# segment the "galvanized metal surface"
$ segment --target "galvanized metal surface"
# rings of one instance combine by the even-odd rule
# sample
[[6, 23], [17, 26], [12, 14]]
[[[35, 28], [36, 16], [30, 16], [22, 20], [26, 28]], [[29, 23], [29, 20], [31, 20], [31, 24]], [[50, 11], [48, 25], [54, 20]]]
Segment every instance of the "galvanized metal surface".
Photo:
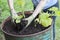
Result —
[[53, 35], [52, 28], [53, 30], [52, 26], [51, 28], [48, 29], [50, 30], [46, 30], [46, 31], [41, 33], [37, 35], [38, 34], [34, 35], [25, 37], [19, 37], [15, 36], [11, 35], [13, 36], [9, 35], [8, 36], [5, 32], [5, 36], [6, 40], [53, 40]]

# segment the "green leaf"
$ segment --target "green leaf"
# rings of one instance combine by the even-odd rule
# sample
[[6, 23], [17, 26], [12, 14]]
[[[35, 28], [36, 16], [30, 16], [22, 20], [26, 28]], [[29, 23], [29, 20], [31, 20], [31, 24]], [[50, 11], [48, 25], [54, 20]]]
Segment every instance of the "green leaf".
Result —
[[39, 15], [40, 20], [41, 19], [45, 19], [49, 17], [51, 15], [47, 13], [41, 13], [41, 15]]
[[19, 23], [20, 23], [22, 18], [23, 18], [23, 15], [19, 15], [21, 16], [13, 16], [13, 18], [14, 20], [12, 21], [17, 20], [14, 22]]
[[48, 17], [50, 17], [50, 13], [49, 15], [47, 11], [46, 13], [41, 13], [37, 19], [35, 20], [38, 22], [40, 23], [38, 24], [44, 25], [42, 26], [47, 27], [52, 24], [52, 19]]
[[47, 27], [52, 24], [52, 19], [51, 18], [47, 18], [49, 19], [40, 20], [40, 24], [41, 24], [45, 27]]
[[58, 11], [58, 8], [57, 7], [53, 7], [48, 10], [52, 11]]
[[16, 20], [16, 23], [20, 23], [22, 21], [20, 20]]

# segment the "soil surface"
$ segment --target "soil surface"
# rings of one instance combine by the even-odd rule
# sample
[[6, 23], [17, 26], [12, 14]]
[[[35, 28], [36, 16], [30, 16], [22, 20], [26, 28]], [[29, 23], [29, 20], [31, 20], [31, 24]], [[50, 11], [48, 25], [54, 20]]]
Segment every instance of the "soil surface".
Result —
[[[28, 34], [34, 34], [34, 33], [40, 32], [48, 28], [43, 27], [42, 25], [38, 24], [36, 26], [34, 22], [31, 23], [29, 26], [29, 27], [26, 28], [23, 32], [19, 33], [20, 31], [18, 31], [15, 25], [16, 25], [11, 22], [11, 20], [8, 21], [4, 24], [3, 30], [6, 31], [7, 33], [15, 34], [15, 35], [28, 35]], [[18, 28], [23, 27], [24, 28], [23, 26], [20, 26], [21, 24], [19, 24], [19, 26], [17, 26]], [[22, 25], [23, 25], [23, 24]]]
[[[9, 17], [8, 19], [10, 19], [10, 20], [6, 21], [4, 25], [3, 30], [8, 33], [18, 35], [25, 35], [37, 33], [42, 31], [48, 28], [44, 27], [38, 23], [34, 22], [34, 19], [32, 22], [29, 26], [30, 27], [27, 27], [24, 31], [20, 32], [25, 26], [27, 23], [27, 21], [22, 21], [21, 23], [15, 24], [17, 23], [12, 23], [11, 20]], [[26, 16], [26, 18], [30, 16], [31, 14], [32, 13], [28, 14], [29, 15], [25, 14]], [[29, 13], [28, 11], [27, 13]], [[20, 15], [19, 13], [18, 15]], [[37, 17], [36, 16], [36, 18], [37, 18]]]

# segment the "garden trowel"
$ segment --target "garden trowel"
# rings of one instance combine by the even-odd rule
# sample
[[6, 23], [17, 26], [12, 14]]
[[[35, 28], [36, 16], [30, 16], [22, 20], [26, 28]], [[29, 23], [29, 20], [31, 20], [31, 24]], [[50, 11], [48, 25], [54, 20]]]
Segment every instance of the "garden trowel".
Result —
[[27, 19], [28, 22], [26, 26], [21, 30], [21, 32], [27, 28], [33, 20], [34, 19], [35, 19], [37, 15], [41, 12], [47, 2], [47, 0], [41, 0], [34, 11], [32, 15], [27, 18], [23, 19], [24, 20], [26, 21]]

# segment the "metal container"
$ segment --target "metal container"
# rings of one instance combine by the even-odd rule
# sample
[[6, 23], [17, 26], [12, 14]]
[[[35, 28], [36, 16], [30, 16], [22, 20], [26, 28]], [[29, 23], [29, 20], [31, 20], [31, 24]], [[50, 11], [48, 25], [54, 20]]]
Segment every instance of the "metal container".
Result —
[[[53, 40], [53, 22], [52, 25], [50, 27], [40, 32], [34, 33], [35, 34], [23, 35], [16, 35], [9, 33], [4, 30], [4, 26], [5, 28], [4, 24], [10, 20], [12, 18], [8, 17], [2, 24], [2, 30], [5, 36], [5, 39], [8, 40]], [[6, 23], [6, 25], [7, 25], [7, 24]], [[8, 25], [8, 27], [9, 27], [9, 26]]]

